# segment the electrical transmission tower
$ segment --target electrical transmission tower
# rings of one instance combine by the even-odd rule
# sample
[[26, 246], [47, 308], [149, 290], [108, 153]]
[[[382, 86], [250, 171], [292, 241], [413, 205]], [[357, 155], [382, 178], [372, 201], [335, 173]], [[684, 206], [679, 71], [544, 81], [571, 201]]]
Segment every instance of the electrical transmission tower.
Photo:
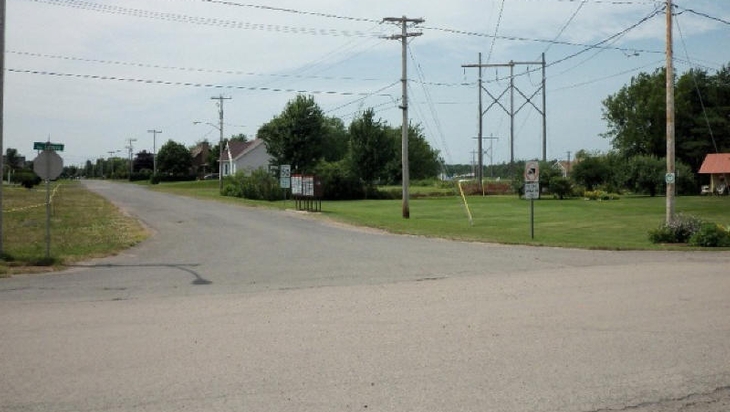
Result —
[[[529, 104], [539, 112], [542, 116], [542, 160], [547, 161], [546, 104], [546, 90], [545, 86], [546, 82], [545, 70], [546, 66], [544, 52], [542, 55], [542, 60], [537, 62], [516, 62], [512, 61], [502, 64], [482, 64], [482, 56], [479, 52], [479, 62], [476, 64], [470, 64], [462, 65], [463, 68], [479, 68], [479, 74], [478, 86], [479, 90], [479, 152], [482, 150], [481, 143], [483, 136], [483, 116], [492, 108], [496, 106], [502, 109], [510, 118], [510, 163], [514, 163], [514, 122], [516, 114]], [[540, 86], [530, 96], [523, 92], [519, 87], [515, 86], [514, 79], [514, 68], [518, 65], [541, 65], [542, 69], [542, 81]], [[482, 69], [492, 67], [510, 67], [509, 85], [499, 95], [495, 95], [483, 86]], [[485, 109], [483, 109], [482, 96], [484, 91], [492, 100], [491, 104]], [[515, 91], [521, 95], [524, 101], [519, 107], [515, 109]], [[508, 92], [510, 97], [509, 108], [505, 107], [501, 100]], [[537, 96], [542, 91], [542, 104], [540, 108], [534, 101]], [[482, 164], [479, 165], [481, 170]]]
[[391, 40], [400, 40], [402, 44], [402, 103], [401, 108], [403, 112], [402, 131], [402, 218], [410, 218], [409, 203], [409, 169], [408, 146], [408, 129], [409, 123], [408, 119], [407, 76], [407, 38], [421, 36], [422, 32], [408, 32], [408, 24], [416, 25], [425, 22], [423, 18], [410, 19], [404, 16], [402, 17], [392, 17], [384, 18], [382, 22], [389, 22], [401, 24], [402, 34], [385, 37]]

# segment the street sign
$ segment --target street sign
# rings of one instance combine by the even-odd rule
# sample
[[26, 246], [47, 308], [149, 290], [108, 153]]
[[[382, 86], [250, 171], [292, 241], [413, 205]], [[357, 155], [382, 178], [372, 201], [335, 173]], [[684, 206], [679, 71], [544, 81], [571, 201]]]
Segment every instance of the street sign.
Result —
[[284, 165], [280, 165], [280, 177], [284, 178], [288, 178], [291, 177], [291, 165], [285, 164]]
[[667, 184], [671, 184], [675, 183], [675, 179], [676, 177], [674, 173], [667, 173], [665, 176], [665, 181]]
[[280, 172], [279, 176], [280, 188], [285, 189], [291, 189], [291, 165], [280, 165]]
[[55, 151], [49, 150], [43, 150], [33, 161], [33, 168], [35, 173], [43, 180], [53, 180], [59, 177], [63, 170], [63, 160]]
[[536, 161], [528, 161], [526, 163], [524, 175], [524, 182], [539, 182], [539, 163]]
[[64, 149], [64, 144], [47, 142], [34, 142], [34, 150], [42, 150], [63, 151]]
[[524, 191], [524, 195], [525, 199], [531, 200], [535, 200], [539, 199], [539, 182], [526, 182], [525, 184]]

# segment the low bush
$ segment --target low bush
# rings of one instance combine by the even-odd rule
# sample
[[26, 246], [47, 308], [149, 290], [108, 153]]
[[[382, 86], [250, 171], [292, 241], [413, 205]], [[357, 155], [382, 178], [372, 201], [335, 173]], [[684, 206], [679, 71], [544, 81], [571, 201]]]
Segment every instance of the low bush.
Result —
[[678, 214], [672, 222], [668, 224], [666, 223], [661, 224], [658, 228], [650, 231], [649, 234], [649, 238], [652, 243], [687, 243], [692, 236], [699, 231], [703, 223], [699, 218], [689, 215]]
[[707, 247], [730, 247], [730, 232], [726, 229], [714, 223], [703, 223], [700, 227], [698, 231], [693, 234], [689, 239], [688, 243], [692, 246]]
[[587, 200], [595, 200], [602, 201], [615, 200], [619, 200], [620, 196], [615, 193], [611, 193], [601, 190], [595, 190], [591, 191], [584, 191], [583, 197]]

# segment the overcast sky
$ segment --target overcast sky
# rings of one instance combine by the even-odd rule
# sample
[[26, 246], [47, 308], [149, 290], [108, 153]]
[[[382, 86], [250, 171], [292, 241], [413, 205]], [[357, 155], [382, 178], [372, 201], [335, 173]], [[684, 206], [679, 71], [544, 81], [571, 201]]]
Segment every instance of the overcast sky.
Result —
[[[15, 148], [30, 159], [34, 158], [33, 142], [46, 140], [66, 144], [62, 155], [66, 165], [79, 165], [114, 152], [123, 157], [130, 138], [135, 151], [154, 151], [152, 129], [163, 131], [156, 139], [157, 149], [169, 139], [191, 146], [202, 140], [218, 141], [218, 120], [215, 96], [226, 95], [224, 135], [243, 133], [253, 139], [259, 127], [278, 114], [297, 93], [311, 94], [327, 115], [341, 118], [347, 126], [356, 114], [372, 106], [381, 119], [396, 127], [401, 125], [401, 43], [384, 37], [400, 33], [399, 26], [381, 21], [386, 17], [424, 18], [425, 22], [408, 30], [424, 34], [408, 41], [410, 121], [421, 124], [431, 145], [441, 151], [446, 163], [472, 163], [478, 129], [478, 70], [461, 66], [476, 63], [480, 52], [484, 63], [537, 62], [546, 54], [548, 159], [564, 158], [580, 149], [606, 151], [611, 143], [599, 135], [607, 129], [601, 116], [602, 100], [630, 82], [631, 76], [664, 67], [665, 31], [664, 1], [632, 0], [419, 0], [394, 2], [390, 0], [224, 1], [188, 0], [7, 0], [4, 148]], [[675, 70], [680, 74], [694, 67], [713, 72], [730, 63], [730, 3], [726, 0], [675, 0]], [[531, 97], [541, 107], [539, 64], [514, 66], [515, 107], [522, 107], [515, 118], [514, 158], [518, 159], [541, 158], [541, 114], [521, 96]], [[508, 92], [484, 116], [484, 135], [498, 138], [485, 143], [485, 165], [510, 160], [510, 118], [499, 105], [509, 108]], [[484, 68], [485, 89], [495, 97], [503, 95], [509, 84], [509, 67]], [[485, 109], [495, 101], [484, 92]]]

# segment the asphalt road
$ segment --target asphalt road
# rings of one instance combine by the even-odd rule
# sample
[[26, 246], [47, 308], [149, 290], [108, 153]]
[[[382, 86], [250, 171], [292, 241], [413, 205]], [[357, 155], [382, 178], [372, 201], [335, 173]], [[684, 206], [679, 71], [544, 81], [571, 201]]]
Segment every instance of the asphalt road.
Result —
[[0, 280], [0, 411], [520, 411], [591, 412], [595, 411], [686, 412], [730, 412], [730, 252], [685, 253], [588, 251], [479, 244], [392, 235], [334, 224], [294, 212], [268, 211], [176, 197], [130, 185], [91, 181], [86, 184], [147, 224], [155, 233], [148, 241], [119, 255], [86, 263], [63, 273], [21, 276]]

